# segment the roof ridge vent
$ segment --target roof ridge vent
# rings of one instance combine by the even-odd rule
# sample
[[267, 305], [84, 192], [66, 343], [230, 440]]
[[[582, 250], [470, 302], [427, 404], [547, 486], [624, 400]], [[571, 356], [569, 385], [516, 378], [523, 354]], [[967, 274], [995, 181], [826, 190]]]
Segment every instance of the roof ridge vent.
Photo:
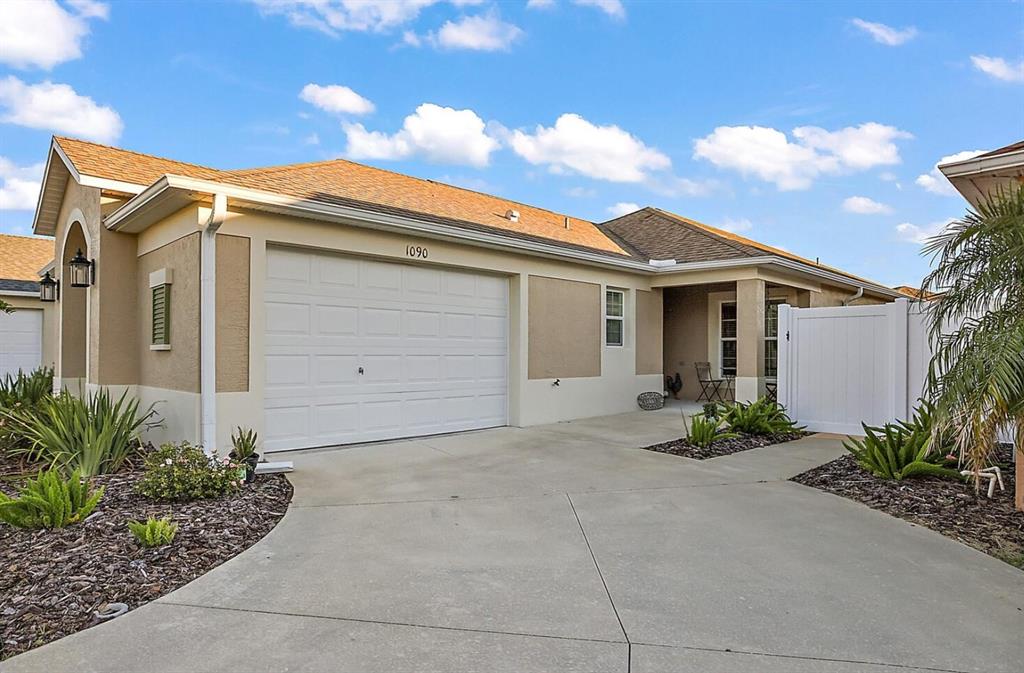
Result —
[[508, 209], [505, 214], [505, 218], [511, 222], [515, 223], [519, 221], [520, 214], [518, 210], [512, 209]]

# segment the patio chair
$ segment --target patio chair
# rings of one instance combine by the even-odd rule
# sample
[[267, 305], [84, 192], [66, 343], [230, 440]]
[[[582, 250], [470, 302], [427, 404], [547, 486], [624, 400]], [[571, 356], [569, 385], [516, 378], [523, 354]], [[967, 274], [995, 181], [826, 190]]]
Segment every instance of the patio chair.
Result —
[[724, 401], [721, 392], [721, 387], [728, 382], [724, 379], [716, 379], [712, 377], [710, 362], [694, 362], [697, 375], [697, 379], [702, 388], [701, 392], [698, 396], [697, 401], [705, 400], [709, 402], [714, 402], [716, 397], [718, 401]]

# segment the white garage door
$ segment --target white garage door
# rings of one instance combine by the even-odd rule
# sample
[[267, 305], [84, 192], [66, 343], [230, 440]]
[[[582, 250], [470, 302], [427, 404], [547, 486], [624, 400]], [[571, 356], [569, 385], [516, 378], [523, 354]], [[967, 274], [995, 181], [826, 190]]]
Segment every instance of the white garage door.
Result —
[[19, 309], [9, 314], [0, 314], [0, 378], [10, 374], [15, 374], [20, 370], [27, 372], [40, 367], [42, 359], [42, 310]]
[[508, 286], [504, 278], [418, 265], [388, 263], [367, 259], [281, 248], [268, 248], [265, 296], [265, 448], [275, 450], [342, 444], [499, 426], [507, 424], [507, 342]]

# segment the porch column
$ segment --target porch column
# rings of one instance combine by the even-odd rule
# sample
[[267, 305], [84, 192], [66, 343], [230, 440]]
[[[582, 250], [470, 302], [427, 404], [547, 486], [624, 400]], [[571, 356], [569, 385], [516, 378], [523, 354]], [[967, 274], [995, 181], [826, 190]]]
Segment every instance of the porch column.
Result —
[[746, 402], [756, 400], [760, 395], [761, 385], [764, 375], [764, 338], [766, 287], [764, 281], [759, 279], [738, 280], [736, 284], [737, 308], [737, 374], [735, 384], [735, 396], [737, 402]]

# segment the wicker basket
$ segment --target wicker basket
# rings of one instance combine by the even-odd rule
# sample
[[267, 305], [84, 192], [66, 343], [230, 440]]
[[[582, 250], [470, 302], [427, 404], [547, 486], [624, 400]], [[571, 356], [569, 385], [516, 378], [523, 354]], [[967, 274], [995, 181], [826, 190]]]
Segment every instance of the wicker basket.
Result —
[[638, 395], [637, 402], [641, 409], [648, 411], [662, 409], [664, 406], [664, 397], [662, 393], [656, 392], [645, 392]]

